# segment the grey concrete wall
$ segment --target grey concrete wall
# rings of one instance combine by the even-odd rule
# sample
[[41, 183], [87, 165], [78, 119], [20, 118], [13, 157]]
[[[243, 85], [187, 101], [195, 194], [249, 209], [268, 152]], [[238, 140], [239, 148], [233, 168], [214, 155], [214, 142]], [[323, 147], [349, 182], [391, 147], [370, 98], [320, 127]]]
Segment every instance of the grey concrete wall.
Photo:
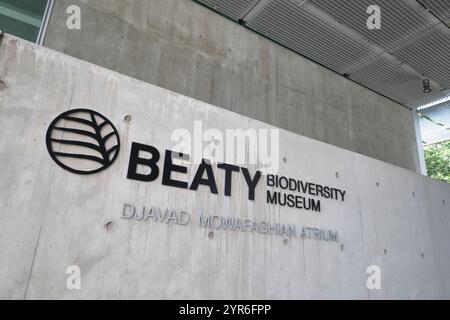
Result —
[[[420, 172], [413, 116], [407, 109], [336, 74], [288, 50], [189, 0], [56, 0], [44, 45], [70, 55], [194, 98], [294, 132], [305, 136], [372, 157], [413, 171]], [[66, 7], [71, 4], [78, 4], [82, 11], [81, 30], [67, 30], [66, 25]]]
[[[374, 159], [282, 130], [280, 136], [281, 174], [291, 177], [337, 187], [347, 191], [346, 202], [324, 200], [322, 213], [314, 213], [265, 204], [265, 183], [258, 184], [255, 201], [248, 201], [243, 176], [235, 177], [231, 197], [223, 196], [223, 173], [216, 171], [220, 195], [211, 195], [207, 188], [191, 191], [162, 186], [160, 177], [153, 183], [138, 182], [126, 179], [131, 142], [135, 141], [156, 146], [162, 150], [173, 146], [170, 133], [179, 128], [192, 129], [194, 120], [202, 120], [205, 128], [273, 129], [269, 125], [133, 79], [47, 49], [8, 36], [0, 41], [0, 78], [4, 84], [0, 89], [0, 160], [2, 164], [0, 185], [0, 298], [142, 298], [229, 299], [308, 298], [411, 299], [450, 298], [450, 185]], [[107, 171], [83, 177], [66, 171], [54, 163], [46, 149], [45, 136], [49, 123], [62, 112], [77, 107], [91, 108], [107, 116], [117, 128], [123, 146], [117, 160]], [[296, 238], [286, 238], [279, 236], [217, 230], [211, 239], [208, 230], [192, 224], [186, 226], [120, 219], [124, 202], [188, 211], [196, 220], [201, 213], [324, 228], [339, 231], [338, 243]], [[81, 290], [67, 290], [66, 267], [77, 264], [81, 269]], [[381, 290], [368, 291], [366, 267], [377, 264], [381, 269]], [[122, 121], [125, 114], [133, 116], [130, 124]], [[185, 178], [190, 181], [194, 173], [190, 168]]]

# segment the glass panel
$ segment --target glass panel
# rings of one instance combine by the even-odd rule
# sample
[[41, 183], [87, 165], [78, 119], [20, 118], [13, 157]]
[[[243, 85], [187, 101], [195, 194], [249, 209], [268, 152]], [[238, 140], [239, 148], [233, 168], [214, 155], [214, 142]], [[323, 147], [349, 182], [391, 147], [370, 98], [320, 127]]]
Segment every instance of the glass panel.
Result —
[[47, 4], [47, 0], [0, 0], [0, 30], [7, 33], [20, 37], [33, 42], [36, 42], [38, 37]]

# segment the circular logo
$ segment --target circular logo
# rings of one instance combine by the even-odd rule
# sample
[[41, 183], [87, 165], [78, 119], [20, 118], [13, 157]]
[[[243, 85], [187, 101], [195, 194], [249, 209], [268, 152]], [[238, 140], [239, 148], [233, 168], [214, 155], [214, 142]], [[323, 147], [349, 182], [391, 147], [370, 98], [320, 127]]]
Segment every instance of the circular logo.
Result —
[[119, 153], [120, 147], [120, 141], [119, 136], [115, 127], [106, 117], [95, 111], [87, 109], [74, 109], [63, 113], [53, 120], [47, 131], [46, 138], [46, 142], [48, 151], [53, 160], [61, 167], [70, 172], [84, 175], [97, 173], [109, 167], [116, 159]]

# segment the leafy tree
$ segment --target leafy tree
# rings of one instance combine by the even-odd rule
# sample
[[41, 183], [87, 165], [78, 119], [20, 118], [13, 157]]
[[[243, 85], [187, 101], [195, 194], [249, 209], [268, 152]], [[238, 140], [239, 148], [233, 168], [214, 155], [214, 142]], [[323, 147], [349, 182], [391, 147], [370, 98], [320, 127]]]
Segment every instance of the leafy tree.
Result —
[[425, 147], [425, 156], [426, 164], [429, 176], [436, 179], [446, 181], [450, 184], [450, 140], [435, 144]]

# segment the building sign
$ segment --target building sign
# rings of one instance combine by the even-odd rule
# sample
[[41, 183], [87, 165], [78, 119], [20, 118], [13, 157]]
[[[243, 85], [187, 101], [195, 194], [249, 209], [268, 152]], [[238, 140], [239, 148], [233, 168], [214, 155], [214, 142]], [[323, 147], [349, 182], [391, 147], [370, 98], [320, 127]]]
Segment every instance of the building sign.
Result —
[[[151, 145], [132, 141], [126, 179], [147, 183], [153, 182], [162, 174], [162, 186], [195, 191], [203, 187], [213, 195], [233, 197], [232, 186], [238, 175], [242, 175], [246, 188], [246, 196], [249, 201], [265, 201], [267, 205], [292, 208], [306, 212], [319, 213], [324, 209], [323, 200], [336, 201], [345, 201], [346, 191], [334, 187], [271, 174], [264, 175], [259, 171], [251, 172], [250, 168], [224, 163], [214, 163], [208, 159], [203, 159], [196, 170], [191, 181], [180, 178], [180, 175], [187, 175], [188, 165], [180, 165], [179, 160], [189, 164], [190, 155], [185, 154], [167, 149], [163, 151]], [[62, 168], [72, 173], [84, 175], [98, 173], [110, 167], [120, 152], [120, 137], [114, 125], [103, 115], [95, 111], [87, 109], [74, 109], [59, 115], [49, 126], [46, 137], [47, 149], [52, 159]], [[202, 213], [196, 216], [196, 224], [200, 227], [218, 230], [249, 232], [267, 235], [276, 235], [328, 241], [338, 241], [337, 231], [265, 221], [254, 221], [250, 219], [233, 218]], [[193, 220], [190, 214], [184, 211], [164, 210], [151, 206], [144, 206], [138, 210], [134, 204], [124, 204], [121, 218], [132, 220], [187, 225]], [[264, 179], [267, 188], [266, 199], [255, 199], [255, 189]], [[218, 185], [217, 171], [224, 173], [223, 185]], [[174, 174], [178, 174], [178, 178], [174, 178]]]
[[[447, 291], [437, 290], [449, 276], [449, 186], [375, 159], [312, 139], [96, 66], [6, 35], [1, 42], [0, 59], [6, 62], [1, 80], [6, 84], [0, 94], [1, 145], [0, 156], [4, 168], [0, 182], [0, 225], [0, 256], [4, 265], [0, 296], [36, 299], [99, 297], [174, 299], [241, 299], [368, 298], [367, 271], [376, 264], [389, 282], [380, 281], [382, 290], [369, 292], [388, 298], [399, 294], [406, 297], [442, 298]], [[295, 108], [283, 108], [285, 119], [267, 113], [265, 109], [248, 109], [259, 119], [283, 120], [287, 128], [305, 124]], [[81, 270], [81, 290], [66, 290], [67, 271], [76, 266]], [[238, 112], [249, 106], [234, 105], [232, 97], [218, 98]], [[330, 133], [321, 127], [317, 133], [325, 137]], [[438, 272], [430, 278], [429, 267]], [[256, 141], [258, 148], [251, 147], [249, 141]]]
[[[110, 166], [116, 159], [119, 153], [120, 147], [120, 140], [116, 129], [110, 121], [98, 112], [86, 109], [75, 109], [63, 113], [53, 120], [47, 131], [46, 142], [48, 151], [53, 160], [60, 166], [66, 170], [78, 174], [93, 174], [104, 170]], [[81, 161], [67, 161], [70, 159], [83, 160]], [[74, 152], [73, 147], [79, 148]]]
[[[338, 241], [338, 236], [337, 231], [328, 230], [310, 227], [279, 223], [272, 223], [265, 221], [254, 221], [250, 219], [246, 219], [213, 215], [207, 215], [201, 214], [194, 223], [199, 227], [215, 230], [220, 230], [240, 232], [252, 232], [264, 235], [274, 235], [306, 239], [311, 239], [327, 241]], [[192, 223], [192, 215], [186, 212], [169, 209], [163, 209], [153, 206], [148, 207], [144, 206], [138, 208], [133, 203], [127, 203], [123, 205], [122, 219], [130, 219], [138, 221], [152, 221], [158, 223], [185, 225]]]

